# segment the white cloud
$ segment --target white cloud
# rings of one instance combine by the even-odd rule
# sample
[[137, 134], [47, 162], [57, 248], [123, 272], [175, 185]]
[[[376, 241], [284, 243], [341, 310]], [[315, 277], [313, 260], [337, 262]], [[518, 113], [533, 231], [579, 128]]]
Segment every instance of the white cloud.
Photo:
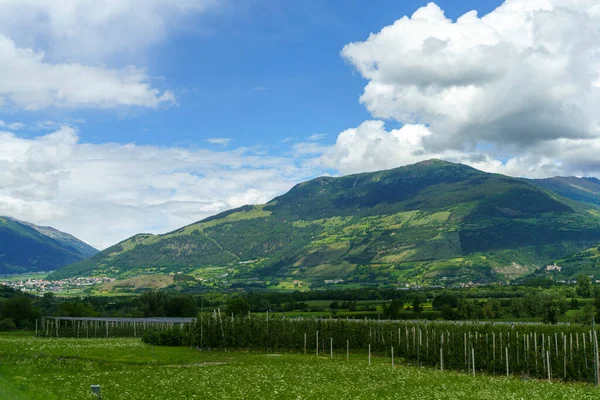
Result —
[[120, 106], [139, 106], [155, 108], [162, 104], [174, 103], [174, 94], [169, 91], [162, 92], [150, 86], [149, 79], [142, 70], [132, 67], [120, 70], [96, 68], [78, 64], [52, 64], [45, 62], [43, 53], [36, 52], [31, 49], [18, 48], [11, 40], [0, 34], [0, 104], [0, 108], [15, 107], [30, 110], [35, 110], [50, 107], [85, 108], [108, 108]]
[[155, 107], [175, 103], [173, 91], [157, 89], [143, 68], [128, 65], [124, 60], [143, 61], [148, 48], [166, 39], [173, 30], [181, 29], [186, 18], [204, 13], [218, 6], [215, 0], [64, 0], [0, 0], [0, 105], [0, 109], [18, 109], [37, 110], [51, 107], [72, 108]]
[[221, 145], [224, 146], [228, 145], [231, 141], [233, 139], [227, 138], [208, 138], [210, 139], [206, 139], [205, 141], [211, 144]]
[[[600, 7], [596, 0], [508, 0], [489, 14], [480, 18], [474, 10], [453, 21], [446, 18], [442, 10], [433, 3], [419, 9], [410, 17], [403, 17], [362, 42], [349, 43], [342, 51], [342, 55], [368, 82], [360, 99], [375, 118], [392, 119], [407, 125], [400, 130], [384, 131], [382, 122], [369, 121], [357, 128], [342, 132], [335, 146], [321, 159], [332, 169], [338, 164], [342, 171], [355, 171], [400, 165], [432, 156], [469, 160], [485, 168], [517, 175], [540, 175], [578, 171], [597, 174], [599, 170], [597, 158], [600, 133], [600, 42]], [[414, 126], [427, 126], [427, 132], [412, 143]], [[481, 150], [481, 144], [490, 145], [491, 149]], [[505, 164], [496, 159], [509, 159]]]
[[364, 121], [359, 127], [346, 130], [339, 134], [335, 145], [326, 150], [321, 159], [325, 166], [338, 170], [343, 174], [374, 171], [414, 163], [430, 158], [440, 156], [435, 154], [425, 153], [423, 146], [423, 139], [431, 134], [426, 127], [419, 125], [404, 125], [401, 129], [386, 131], [383, 121]]
[[22, 46], [47, 49], [50, 59], [57, 60], [100, 62], [113, 55], [140, 51], [165, 39], [171, 31], [178, 29], [186, 16], [202, 13], [218, 5], [217, 0], [44, 0], [0, 0], [0, 31], [10, 37]]
[[588, 138], [599, 124], [597, 109], [600, 104], [600, 89], [593, 84], [600, 76], [600, 15], [593, 13], [596, 2], [585, 0], [509, 0], [493, 12], [481, 18], [474, 12], [467, 13], [454, 22], [446, 18], [440, 8], [432, 3], [416, 11], [411, 18], [404, 17], [364, 41], [346, 45], [341, 54], [369, 81], [361, 100], [376, 117], [392, 118], [404, 123], [427, 123], [435, 134], [431, 139], [431, 145], [459, 147], [480, 140], [503, 144], [532, 144], [539, 141], [564, 137], [573, 138]]
[[31, 139], [21, 138], [11, 133], [0, 132], [0, 215], [8, 215], [35, 223], [47, 224], [71, 233], [99, 247], [106, 247], [139, 232], [163, 233], [230, 208], [249, 203], [264, 202], [287, 190], [296, 183], [314, 176], [315, 170], [295, 162], [289, 158], [257, 154], [251, 149], [240, 148], [229, 151], [212, 151], [204, 149], [164, 148], [131, 144], [79, 144], [77, 131], [70, 127], [64, 127], [55, 132]]
[[495, 149], [469, 151], [450, 149], [431, 151], [426, 148], [427, 141], [433, 134], [428, 128], [422, 125], [405, 124], [401, 129], [386, 130], [383, 121], [366, 121], [356, 128], [352, 128], [340, 133], [335, 144], [329, 147], [311, 147], [312, 143], [300, 143], [295, 146], [303, 150], [307, 146], [310, 151], [301, 151], [296, 153], [318, 155], [320, 165], [346, 174], [382, 170], [410, 164], [433, 158], [438, 158], [453, 162], [463, 163], [484, 171], [522, 177], [538, 178], [563, 175], [578, 176], [600, 176], [600, 138], [580, 139], [558, 139], [545, 142], [520, 155], [509, 156], [502, 162]]
[[327, 137], [327, 134], [313, 134], [307, 139], [310, 141], [320, 141]]
[[23, 129], [26, 125], [23, 123], [19, 122], [15, 122], [9, 123], [2, 120], [0, 120], [0, 128], [5, 128], [12, 131]]

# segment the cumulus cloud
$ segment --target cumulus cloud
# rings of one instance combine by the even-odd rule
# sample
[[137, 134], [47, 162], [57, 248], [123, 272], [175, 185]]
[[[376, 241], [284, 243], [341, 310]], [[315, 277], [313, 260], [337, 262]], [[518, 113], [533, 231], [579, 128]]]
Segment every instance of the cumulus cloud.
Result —
[[404, 125], [402, 128], [390, 131], [386, 130], [382, 121], [373, 120], [362, 123], [359, 127], [349, 129], [339, 134], [335, 145], [327, 149], [321, 158], [324, 165], [337, 170], [344, 174], [373, 171], [382, 169], [386, 169], [421, 161], [438, 155], [424, 152], [423, 139], [432, 133], [423, 125]]
[[76, 235], [92, 244], [102, 248], [139, 232], [163, 233], [227, 209], [250, 203], [263, 202], [287, 190], [297, 182], [312, 177], [315, 171], [288, 158], [257, 154], [251, 149], [239, 148], [228, 151], [213, 151], [205, 149], [167, 148], [129, 144], [80, 144], [77, 131], [70, 127], [64, 127], [54, 132], [31, 139], [21, 138], [12, 133], [0, 131], [0, 215], [8, 215], [35, 223], [48, 224]]
[[17, 47], [13, 41], [0, 34], [0, 104], [2, 108], [16, 107], [21, 109], [34, 110], [51, 107], [86, 108], [108, 108], [120, 106], [139, 106], [156, 108], [161, 104], [174, 102], [174, 94], [169, 91], [161, 92], [150, 85], [149, 79], [142, 70], [132, 67], [120, 70], [96, 68], [79, 64], [69, 64], [63, 63], [55, 64], [47, 63], [44, 59], [44, 54], [30, 49]]
[[453, 162], [466, 164], [483, 171], [521, 177], [538, 178], [569, 175], [580, 176], [600, 176], [600, 160], [597, 156], [600, 152], [600, 138], [582, 139], [561, 139], [545, 142], [523, 154], [500, 158], [494, 149], [456, 150], [451, 148], [433, 152], [426, 147], [427, 140], [434, 134], [424, 125], [405, 124], [402, 128], [389, 130], [385, 128], [383, 121], [373, 120], [364, 122], [356, 128], [352, 128], [340, 133], [335, 144], [329, 147], [323, 146], [315, 147], [313, 143], [300, 143], [295, 145], [298, 154], [310, 154], [318, 156], [318, 164], [344, 174], [376, 171], [411, 164], [433, 158], [438, 158]]
[[157, 89], [144, 69], [129, 65], [123, 59], [143, 60], [146, 50], [151, 46], [162, 41], [174, 30], [179, 28], [187, 17], [196, 16], [217, 6], [216, 0], [149, 0], [141, 2], [137, 0], [0, 0], [0, 110], [13, 109], [37, 110], [51, 107], [72, 108], [155, 107], [176, 102], [173, 91]]
[[[382, 123], [369, 122], [340, 134], [334, 149], [323, 157], [332, 168], [337, 160], [343, 170], [370, 169], [409, 162], [421, 157], [438, 156], [469, 159], [490, 159], [488, 169], [499, 168], [517, 175], [535, 175], [554, 172], [582, 171], [593, 174], [598, 172], [597, 152], [600, 135], [600, 21], [600, 7], [595, 0], [507, 0], [497, 9], [481, 18], [474, 10], [452, 22], [434, 2], [419, 9], [411, 16], [402, 18], [361, 42], [350, 43], [343, 48], [342, 55], [368, 82], [360, 99], [375, 118], [392, 119], [405, 125], [406, 132], [382, 130]], [[412, 131], [416, 125], [429, 132], [418, 137], [418, 146], [411, 142], [399, 144], [401, 140], [413, 140]], [[493, 150], [481, 151], [481, 144], [491, 145]], [[494, 161], [500, 158], [510, 160], [504, 163]]]
[[0, 0], [0, 30], [24, 47], [46, 48], [52, 60], [102, 62], [108, 57], [121, 53], [138, 52], [165, 39], [171, 31], [178, 28], [182, 20], [189, 15], [196, 15], [217, 6], [217, 0], [62, 0]]

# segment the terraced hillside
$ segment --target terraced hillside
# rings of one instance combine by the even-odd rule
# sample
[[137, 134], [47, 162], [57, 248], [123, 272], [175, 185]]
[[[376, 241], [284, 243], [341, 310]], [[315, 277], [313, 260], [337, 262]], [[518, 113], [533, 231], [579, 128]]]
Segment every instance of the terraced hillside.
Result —
[[246, 206], [220, 214], [164, 235], [139, 234], [89, 258], [57, 271], [53, 276], [110, 275], [121, 277], [152, 273], [181, 273], [208, 280], [219, 280], [234, 284], [274, 280], [302, 285], [344, 280], [345, 284], [494, 281], [511, 279], [527, 273], [555, 259], [589, 247], [600, 241], [600, 213], [596, 207], [564, 197], [541, 187], [532, 181], [485, 173], [464, 165], [432, 160], [391, 170], [340, 177], [323, 177], [299, 184], [285, 194], [263, 205]]

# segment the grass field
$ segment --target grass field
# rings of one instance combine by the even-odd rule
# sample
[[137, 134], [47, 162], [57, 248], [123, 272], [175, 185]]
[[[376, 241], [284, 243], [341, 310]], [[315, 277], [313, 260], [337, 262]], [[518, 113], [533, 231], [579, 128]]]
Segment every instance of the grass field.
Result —
[[374, 357], [370, 367], [365, 354], [352, 354], [349, 362], [345, 362], [345, 355], [337, 355], [333, 359], [311, 355], [242, 353], [238, 352], [201, 352], [188, 348], [150, 347], [134, 339], [43, 339], [26, 335], [0, 334], [0, 399], [93, 399], [90, 389], [90, 384], [101, 384], [103, 400], [125, 399], [375, 399], [598, 399], [600, 390], [590, 385], [551, 383], [513, 378], [474, 377], [452, 372], [442, 372], [430, 369], [399, 366], [392, 370], [390, 359]]

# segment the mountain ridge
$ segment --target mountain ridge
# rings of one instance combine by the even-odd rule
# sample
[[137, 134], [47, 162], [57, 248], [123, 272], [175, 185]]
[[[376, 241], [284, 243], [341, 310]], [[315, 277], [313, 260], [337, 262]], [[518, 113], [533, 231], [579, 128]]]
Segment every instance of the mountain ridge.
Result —
[[262, 205], [249, 205], [224, 212], [162, 235], [138, 234], [92, 257], [55, 272], [54, 277], [93, 274], [121, 276], [150, 273], [183, 273], [208, 281], [228, 284], [262, 280], [304, 281], [314, 285], [330, 280], [342, 280], [359, 284], [370, 283], [400, 284], [429, 282], [502, 281], [518, 277], [570, 252], [582, 250], [600, 241], [600, 212], [589, 204], [572, 199], [545, 188], [530, 180], [486, 173], [465, 165], [438, 160], [430, 160], [389, 170], [338, 177], [321, 177], [297, 184], [286, 193]]
[[97, 253], [97, 250], [71, 235], [50, 227], [37, 225], [5, 216], [0, 216], [0, 274], [10, 274], [32, 272], [42, 272], [55, 270], [77, 261], [84, 259]]

